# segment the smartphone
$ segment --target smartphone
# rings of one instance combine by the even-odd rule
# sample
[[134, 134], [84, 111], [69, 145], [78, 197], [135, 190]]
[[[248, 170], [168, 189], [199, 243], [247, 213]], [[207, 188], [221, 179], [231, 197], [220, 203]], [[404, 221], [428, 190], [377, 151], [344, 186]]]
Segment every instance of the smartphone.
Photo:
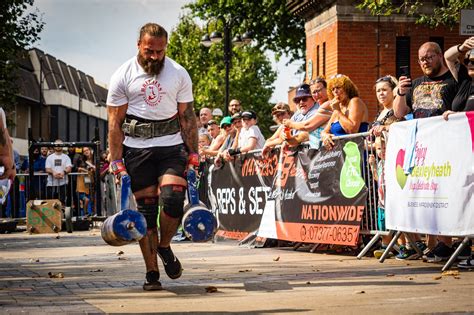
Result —
[[[407, 66], [400, 66], [400, 76], [404, 76], [408, 78], [410, 78], [409, 67]], [[410, 88], [411, 86], [411, 82], [409, 86]]]

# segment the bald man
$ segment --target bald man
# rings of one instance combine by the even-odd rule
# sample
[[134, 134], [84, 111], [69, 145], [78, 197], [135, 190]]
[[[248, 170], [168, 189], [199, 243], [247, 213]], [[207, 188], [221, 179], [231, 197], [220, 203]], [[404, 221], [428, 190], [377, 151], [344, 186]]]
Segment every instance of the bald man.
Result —
[[426, 42], [418, 49], [418, 63], [425, 76], [416, 78], [413, 82], [409, 76], [401, 76], [399, 79], [399, 84], [393, 107], [396, 117], [401, 118], [410, 112], [413, 112], [414, 118], [423, 118], [441, 115], [444, 112], [451, 109], [451, 104], [457, 92], [457, 84], [451, 73], [445, 64], [442, 50], [438, 44], [434, 42]]
[[207, 127], [209, 120], [213, 119], [212, 118], [212, 112], [210, 108], [204, 107], [200, 109], [199, 115], [199, 119], [201, 126], [199, 129], [199, 135], [204, 134], [208, 134]]
[[[444, 62], [443, 52], [438, 44], [434, 42], [426, 42], [418, 49], [418, 62], [424, 75], [412, 81], [409, 76], [400, 76], [399, 81], [398, 89], [393, 106], [395, 116], [401, 118], [411, 111], [415, 119], [431, 117], [441, 115], [446, 111], [451, 109], [451, 105], [458, 89], [456, 81], [447, 67]], [[452, 247], [452, 241], [451, 237], [430, 235], [428, 239], [428, 246], [430, 249], [427, 254], [423, 256], [424, 260], [428, 262], [439, 262], [449, 259], [454, 250]], [[405, 252], [402, 252], [395, 258], [400, 259], [415, 259], [420, 257], [414, 249], [409, 249]], [[427, 247], [420, 240], [419, 236], [416, 234], [417, 244], [423, 250]]]

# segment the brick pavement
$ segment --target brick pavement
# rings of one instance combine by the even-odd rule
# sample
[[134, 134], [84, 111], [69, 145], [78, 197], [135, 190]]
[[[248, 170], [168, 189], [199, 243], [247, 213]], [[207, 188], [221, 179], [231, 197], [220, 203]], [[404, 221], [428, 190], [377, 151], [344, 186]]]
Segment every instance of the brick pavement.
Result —
[[[275, 313], [349, 313], [373, 312], [396, 313], [443, 312], [474, 312], [474, 303], [471, 296], [474, 289], [474, 272], [462, 272], [457, 276], [441, 276], [440, 265], [425, 264], [419, 261], [403, 262], [388, 260], [383, 264], [369, 258], [358, 261], [354, 256], [334, 255], [321, 253], [311, 254], [304, 250], [296, 251], [287, 248], [251, 249], [243, 248], [230, 241], [203, 244], [177, 243], [173, 246], [185, 269], [182, 277], [175, 281], [168, 279], [163, 271], [161, 280], [166, 290], [158, 292], [144, 292], [141, 288], [144, 276], [142, 259], [137, 244], [118, 247], [107, 246], [101, 239], [98, 231], [87, 232], [61, 233], [59, 240], [53, 235], [29, 235], [23, 232], [0, 236], [0, 313], [68, 313], [161, 312], [173, 314], [194, 312], [199, 313], [240, 313], [247, 312], [252, 314]], [[64, 278], [49, 278], [48, 273], [64, 273]], [[205, 289], [212, 286], [218, 289], [216, 293], [207, 293]], [[117, 256], [119, 250], [125, 251], [123, 255]]]

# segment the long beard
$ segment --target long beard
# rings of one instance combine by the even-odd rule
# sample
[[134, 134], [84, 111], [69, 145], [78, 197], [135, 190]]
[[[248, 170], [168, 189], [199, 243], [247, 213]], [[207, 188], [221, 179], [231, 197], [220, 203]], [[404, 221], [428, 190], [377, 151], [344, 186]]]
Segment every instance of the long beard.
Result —
[[164, 57], [161, 61], [159, 60], [146, 59], [139, 53], [138, 52], [137, 58], [139, 63], [147, 74], [154, 75], [159, 75], [164, 67], [165, 59]]

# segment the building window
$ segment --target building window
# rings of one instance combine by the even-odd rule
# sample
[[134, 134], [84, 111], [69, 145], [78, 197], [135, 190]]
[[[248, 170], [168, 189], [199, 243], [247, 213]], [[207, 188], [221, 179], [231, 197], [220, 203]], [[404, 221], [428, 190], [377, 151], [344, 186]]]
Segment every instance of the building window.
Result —
[[327, 43], [323, 42], [322, 55], [322, 75], [325, 76], [326, 74], [326, 44]]
[[316, 54], [316, 76], [319, 77], [320, 75], [320, 45], [317, 45]]
[[89, 120], [87, 115], [85, 113], [81, 112], [80, 114], [79, 112], [79, 141], [88, 141], [91, 139], [88, 139], [88, 135], [89, 123], [88, 125]]
[[68, 137], [68, 133], [67, 128], [68, 130], [67, 122], [68, 118], [67, 109], [61, 106], [50, 106], [51, 114], [51, 120], [50, 122], [51, 126], [50, 141], [53, 141], [57, 139], [60, 139], [64, 141], [69, 141]]
[[78, 120], [78, 113], [76, 110], [70, 109], [68, 111], [68, 128], [69, 126], [68, 137], [69, 141], [79, 141], [78, 134], [78, 126], [77, 128]]
[[429, 41], [431, 42], [435, 42], [436, 43], [441, 47], [441, 51], [445, 52], [444, 51], [444, 37], [429, 37]]
[[399, 78], [401, 74], [400, 67], [403, 66], [408, 66], [409, 72], [410, 73], [411, 73], [410, 58], [410, 37], [405, 36], [401, 36], [396, 38], [396, 77]]

